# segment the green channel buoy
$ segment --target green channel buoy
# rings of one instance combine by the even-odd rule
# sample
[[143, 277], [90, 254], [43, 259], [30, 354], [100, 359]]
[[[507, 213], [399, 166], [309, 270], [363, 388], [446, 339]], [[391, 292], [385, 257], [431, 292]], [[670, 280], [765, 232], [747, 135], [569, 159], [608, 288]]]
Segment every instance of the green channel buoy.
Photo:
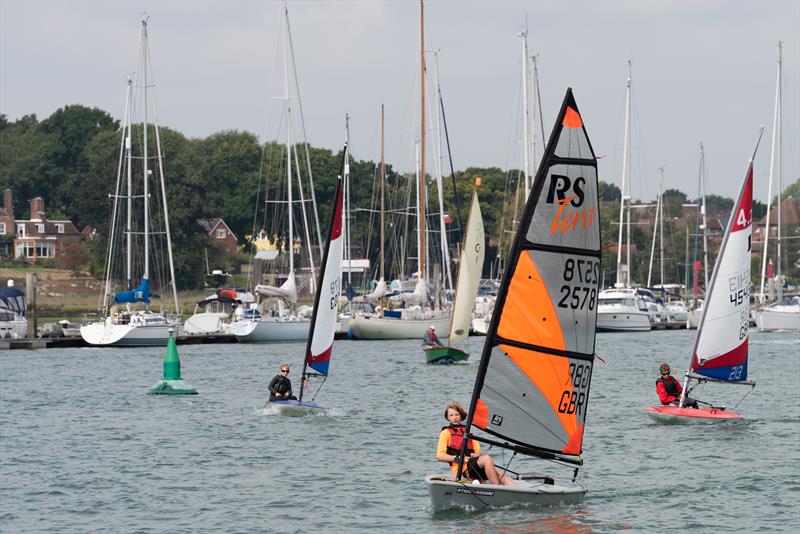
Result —
[[148, 390], [148, 394], [175, 395], [198, 394], [197, 390], [193, 388], [185, 381], [181, 379], [180, 366], [180, 361], [176, 346], [174, 335], [174, 328], [170, 328], [169, 331], [170, 336], [168, 341], [163, 364], [163, 379], [154, 386]]

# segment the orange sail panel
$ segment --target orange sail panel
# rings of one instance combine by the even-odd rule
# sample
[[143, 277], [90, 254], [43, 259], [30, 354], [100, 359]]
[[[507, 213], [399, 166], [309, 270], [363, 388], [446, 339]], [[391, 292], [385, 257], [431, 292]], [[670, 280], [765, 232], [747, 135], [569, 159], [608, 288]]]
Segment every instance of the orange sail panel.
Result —
[[488, 331], [471, 405], [472, 417], [470, 424], [504, 440], [499, 445], [530, 454], [576, 456], [581, 455], [594, 358], [596, 318], [601, 269], [600, 232], [597, 162], [572, 93], [568, 90], [529, 195], [498, 295], [494, 320]]

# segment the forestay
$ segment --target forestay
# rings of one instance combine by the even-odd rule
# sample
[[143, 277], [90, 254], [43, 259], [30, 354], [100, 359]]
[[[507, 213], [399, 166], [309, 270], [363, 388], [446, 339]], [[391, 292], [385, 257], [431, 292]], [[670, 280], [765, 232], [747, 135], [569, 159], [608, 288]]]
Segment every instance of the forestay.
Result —
[[600, 245], [596, 159], [572, 92], [568, 89], [526, 205], [499, 292], [496, 308], [484, 347], [467, 422], [505, 441], [483, 440], [527, 454], [561, 459], [576, 463], [581, 452], [594, 355], [596, 314], [600, 275]]
[[722, 381], [747, 381], [747, 372], [751, 251], [753, 171], [753, 159], [751, 159], [735, 205], [731, 213], [710, 284], [696, 338], [690, 369], [694, 374]]

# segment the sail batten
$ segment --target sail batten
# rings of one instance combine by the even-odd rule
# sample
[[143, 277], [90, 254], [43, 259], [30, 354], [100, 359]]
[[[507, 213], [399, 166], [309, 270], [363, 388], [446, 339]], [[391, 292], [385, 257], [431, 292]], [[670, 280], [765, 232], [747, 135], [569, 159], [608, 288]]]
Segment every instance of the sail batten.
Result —
[[495, 444], [525, 454], [547, 457], [571, 458], [581, 455], [594, 354], [596, 313], [600, 279], [600, 246], [597, 162], [571, 90], [568, 89], [530, 192], [498, 294], [495, 310], [486, 340], [470, 407], [467, 426], [474, 426], [506, 442]]

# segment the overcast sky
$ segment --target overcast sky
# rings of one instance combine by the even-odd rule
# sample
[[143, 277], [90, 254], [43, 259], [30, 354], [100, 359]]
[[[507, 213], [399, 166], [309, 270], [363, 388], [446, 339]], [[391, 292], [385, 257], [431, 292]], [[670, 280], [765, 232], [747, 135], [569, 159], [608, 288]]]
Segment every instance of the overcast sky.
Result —
[[[658, 191], [659, 166], [665, 167], [665, 186], [696, 196], [700, 141], [705, 145], [708, 192], [734, 197], [761, 124], [766, 132], [756, 159], [756, 198], [766, 201], [779, 39], [783, 41], [783, 187], [800, 177], [798, 142], [800, 1], [689, 2], [685, 1], [577, 2], [427, 1], [426, 6], [426, 50], [438, 50], [439, 73], [455, 167], [496, 166], [504, 169], [521, 164], [517, 130], [520, 114], [520, 33], [527, 17], [530, 54], [537, 54], [545, 129], [548, 136], [566, 88], [572, 87], [596, 153], [605, 157], [599, 161], [601, 179], [619, 184], [623, 147], [626, 61], [633, 61], [633, 197], [652, 200]], [[119, 120], [122, 116], [126, 76], [136, 69], [141, 13], [147, 12], [160, 123], [195, 138], [224, 130], [251, 131], [263, 139], [274, 139], [277, 131], [269, 126], [270, 108], [283, 91], [279, 44], [280, 2], [268, 1], [0, 1], [0, 111], [12, 121], [34, 112], [41, 121], [63, 105], [74, 104], [103, 108]], [[342, 145], [345, 113], [351, 114], [351, 141], [354, 158], [379, 159], [379, 107], [386, 105], [386, 158], [400, 170], [412, 170], [418, 111], [419, 6], [417, 1], [297, 1], [289, 1], [288, 7], [309, 143], [336, 151]]]

